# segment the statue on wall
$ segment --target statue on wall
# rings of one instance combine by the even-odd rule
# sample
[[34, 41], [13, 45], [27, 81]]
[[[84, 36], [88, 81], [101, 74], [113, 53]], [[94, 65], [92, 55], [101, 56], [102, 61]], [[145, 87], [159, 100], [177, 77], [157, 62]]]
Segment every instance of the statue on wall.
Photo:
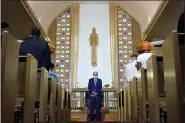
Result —
[[91, 51], [91, 65], [93, 66], [97, 66], [97, 49], [99, 38], [98, 37], [98, 33], [97, 35], [96, 30], [95, 26], [92, 30], [92, 34], [91, 32], [89, 40], [90, 41]]

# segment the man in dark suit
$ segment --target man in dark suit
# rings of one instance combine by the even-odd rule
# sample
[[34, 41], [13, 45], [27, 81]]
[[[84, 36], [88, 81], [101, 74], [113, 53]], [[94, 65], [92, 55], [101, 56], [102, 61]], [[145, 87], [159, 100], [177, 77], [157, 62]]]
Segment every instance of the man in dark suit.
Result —
[[95, 106], [96, 106], [96, 121], [100, 121], [101, 120], [100, 116], [100, 112], [101, 98], [102, 84], [102, 80], [98, 78], [98, 72], [93, 72], [93, 78], [89, 79], [88, 87], [90, 98], [90, 119], [92, 122], [93, 118], [93, 114]]
[[41, 33], [40, 34], [40, 29], [36, 28], [33, 28], [31, 31], [31, 38], [27, 40], [26, 40], [20, 44], [20, 55], [25, 55], [30, 54], [32, 55], [37, 59], [38, 63], [38, 68], [45, 67], [49, 72], [51, 60], [50, 55], [50, 51], [49, 47], [48, 42], [44, 40], [40, 40], [39, 38]]

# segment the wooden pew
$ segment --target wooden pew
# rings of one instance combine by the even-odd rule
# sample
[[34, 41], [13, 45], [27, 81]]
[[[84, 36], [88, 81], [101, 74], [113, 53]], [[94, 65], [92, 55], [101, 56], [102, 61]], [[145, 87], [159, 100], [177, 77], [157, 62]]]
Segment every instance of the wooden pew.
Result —
[[128, 101], [127, 99], [128, 103], [127, 116], [127, 121], [131, 121], [131, 86], [130, 82], [127, 86], [127, 93]]
[[42, 122], [46, 122], [47, 120], [47, 108], [48, 104], [47, 106], [48, 96], [48, 72], [45, 68], [41, 67], [43, 68], [37, 70], [37, 83], [35, 84], [37, 84], [36, 88], [37, 86], [36, 92], [37, 90], [37, 94], [36, 96], [38, 102], [39, 100], [39, 118], [38, 118], [39, 120], [37, 121]]
[[139, 111], [138, 118], [139, 122], [147, 122], [147, 107], [146, 109], [147, 101], [147, 83], [145, 70], [142, 68], [138, 70], [137, 76], [137, 80], [138, 94], [138, 103]]
[[[172, 31], [172, 32], [165, 40], [163, 44], [163, 49], [164, 65], [164, 69], [165, 85], [166, 97], [167, 103], [166, 101], [167, 107], [167, 112], [168, 123], [178, 123], [182, 122], [183, 116], [184, 115], [182, 109], [183, 102], [182, 89], [182, 82], [183, 80], [181, 75], [185, 73], [181, 73], [182, 71], [181, 67], [179, 46], [178, 35], [177, 31]], [[184, 50], [183, 53], [184, 55]]]
[[18, 65], [19, 57], [18, 59], [19, 53], [19, 44], [15, 38], [9, 33], [7, 32], [3, 32], [2, 37], [2, 45], [1, 50], [2, 54], [1, 59], [1, 78], [2, 76], [1, 83], [2, 81], [1, 85], [2, 91], [1, 90], [2, 96], [1, 100], [2, 98], [1, 111], [3, 112], [1, 118], [2, 116], [2, 120], [0, 120], [4, 123], [13, 123], [14, 121], [14, 113], [15, 99], [17, 88], [17, 83], [16, 83], [18, 72]]
[[61, 92], [62, 88], [61, 90], [62, 86], [61, 88], [61, 83], [57, 83], [57, 84], [56, 88], [57, 86], [56, 91], [56, 99], [57, 107], [57, 111], [56, 115], [57, 113], [56, 119], [56, 123], [61, 123], [62, 122], [61, 109], [61, 96], [62, 98]]
[[137, 78], [135, 77], [133, 77], [131, 84], [131, 115], [132, 119], [130, 119], [134, 122], [136, 122], [138, 119], [138, 112], [137, 114], [138, 110], [138, 93], [137, 82]]
[[49, 122], [51, 123], [55, 123], [56, 119], [56, 81], [53, 79], [48, 79], [48, 83], [49, 85], [48, 86], [49, 90], [48, 88], [49, 93], [48, 93], [50, 97], [48, 97], [49, 99], [48, 98], [49, 102]]
[[61, 109], [62, 121], [65, 122], [67, 121], [67, 108], [66, 110], [67, 106], [67, 93], [65, 88], [62, 88], [61, 95], [62, 95], [61, 102]]
[[[71, 111], [70, 108], [70, 94], [67, 90], [66, 92], [66, 89], [63, 88], [62, 90], [65, 90], [63, 91], [64, 93], [64, 98], [62, 99], [62, 103], [64, 100], [64, 107], [62, 109], [62, 117], [63, 115], [62, 119], [63, 118], [62, 120], [65, 122], [68, 122], [69, 120], [69, 112]], [[62, 92], [62, 94], [63, 94], [63, 93]]]
[[124, 116], [123, 118], [125, 123], [126, 121], [127, 123], [127, 119], [128, 105], [128, 100], [127, 91], [127, 87], [124, 87], [123, 92], [123, 103], [124, 107], [123, 105], [124, 110], [124, 114], [123, 112]]
[[18, 75], [17, 83], [18, 89], [17, 94], [17, 98], [22, 97], [24, 97], [24, 101], [23, 118], [23, 122], [27, 123], [30, 122], [34, 122], [34, 115], [36, 95], [36, 89], [37, 71], [37, 62], [35, 58], [29, 54], [26, 56], [19, 56], [19, 60]]
[[67, 92], [67, 97], [68, 95], [67, 100], [67, 115], [68, 113], [67, 121], [70, 121], [71, 117], [71, 96], [68, 90]]
[[120, 106], [119, 104], [120, 108], [119, 111], [120, 109], [120, 121], [123, 122], [124, 120], [124, 106], [123, 108], [124, 104], [123, 106], [124, 101], [123, 96], [123, 91], [122, 89], [119, 93], [119, 98], [120, 98], [119, 102]]
[[125, 87], [124, 88], [124, 121], [131, 121], [131, 88], [129, 87], [131, 87], [130, 84], [131, 83], [127, 83]]
[[147, 80], [148, 96], [149, 112], [149, 118], [151, 123], [154, 122], [160, 122], [160, 112], [159, 107], [160, 109], [159, 102], [159, 90], [158, 86], [159, 87], [158, 83], [161, 83], [157, 80], [159, 80], [158, 75], [159, 69], [158, 71], [157, 63], [157, 59], [156, 55], [153, 55], [148, 59], [147, 64]]

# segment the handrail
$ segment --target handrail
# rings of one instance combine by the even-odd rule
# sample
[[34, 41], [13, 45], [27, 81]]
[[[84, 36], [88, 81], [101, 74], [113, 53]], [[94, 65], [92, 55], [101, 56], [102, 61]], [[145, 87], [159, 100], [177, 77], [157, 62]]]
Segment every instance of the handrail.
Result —
[[[73, 91], [71, 92], [88, 92], [88, 88], [75, 88], [71, 90]], [[116, 88], [102, 88], [102, 92], [116, 92]]]

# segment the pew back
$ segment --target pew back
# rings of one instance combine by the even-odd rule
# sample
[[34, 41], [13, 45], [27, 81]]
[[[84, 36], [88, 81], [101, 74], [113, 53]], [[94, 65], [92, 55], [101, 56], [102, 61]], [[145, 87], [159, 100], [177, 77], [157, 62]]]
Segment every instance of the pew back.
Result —
[[133, 79], [131, 83], [131, 107], [132, 121], [137, 121], [138, 117], [138, 112], [137, 114], [138, 106], [138, 97], [137, 99], [138, 95], [137, 80], [136, 76], [135, 78], [134, 76]]
[[47, 118], [47, 110], [48, 94], [48, 71], [44, 68], [42, 67], [41, 69], [37, 70], [37, 84], [36, 82], [37, 86], [37, 99], [39, 99], [39, 122], [46, 122]]
[[[150, 122], [160, 122], [160, 118], [159, 115], [160, 117], [159, 104], [159, 93], [158, 82], [159, 84], [158, 77], [158, 72], [157, 63], [157, 59], [156, 55], [153, 55], [148, 59], [147, 64], [147, 80], [148, 96], [149, 112], [150, 113], [149, 116]], [[164, 89], [164, 86], [163, 87]]]
[[2, 35], [2, 46], [1, 50], [2, 54], [1, 59], [1, 77], [2, 99], [2, 107], [1, 111], [3, 112], [2, 115], [2, 122], [7, 123], [13, 123], [14, 121], [14, 111], [15, 99], [17, 88], [17, 83], [16, 83], [18, 72], [18, 64], [19, 48], [19, 44], [15, 38], [9, 33], [8, 32], [4, 32]]
[[182, 120], [182, 99], [183, 101], [182, 94], [182, 81], [180, 57], [179, 48], [178, 35], [177, 31], [172, 31], [172, 32], [165, 40], [163, 44], [164, 69], [165, 85], [166, 97], [167, 99], [168, 123], [176, 123], [174, 122], [180, 123]]
[[138, 118], [139, 122], [146, 122], [147, 120], [146, 104], [147, 102], [147, 88], [146, 75], [145, 70], [142, 68], [138, 70], [137, 79], [138, 95], [138, 100], [139, 114]]
[[36, 88], [37, 70], [37, 62], [35, 58], [29, 54], [26, 56], [19, 56], [19, 64], [18, 77], [17, 81], [18, 87], [17, 97], [24, 96], [24, 106], [23, 121], [26, 122], [34, 122], [34, 111], [35, 107], [36, 93]]

